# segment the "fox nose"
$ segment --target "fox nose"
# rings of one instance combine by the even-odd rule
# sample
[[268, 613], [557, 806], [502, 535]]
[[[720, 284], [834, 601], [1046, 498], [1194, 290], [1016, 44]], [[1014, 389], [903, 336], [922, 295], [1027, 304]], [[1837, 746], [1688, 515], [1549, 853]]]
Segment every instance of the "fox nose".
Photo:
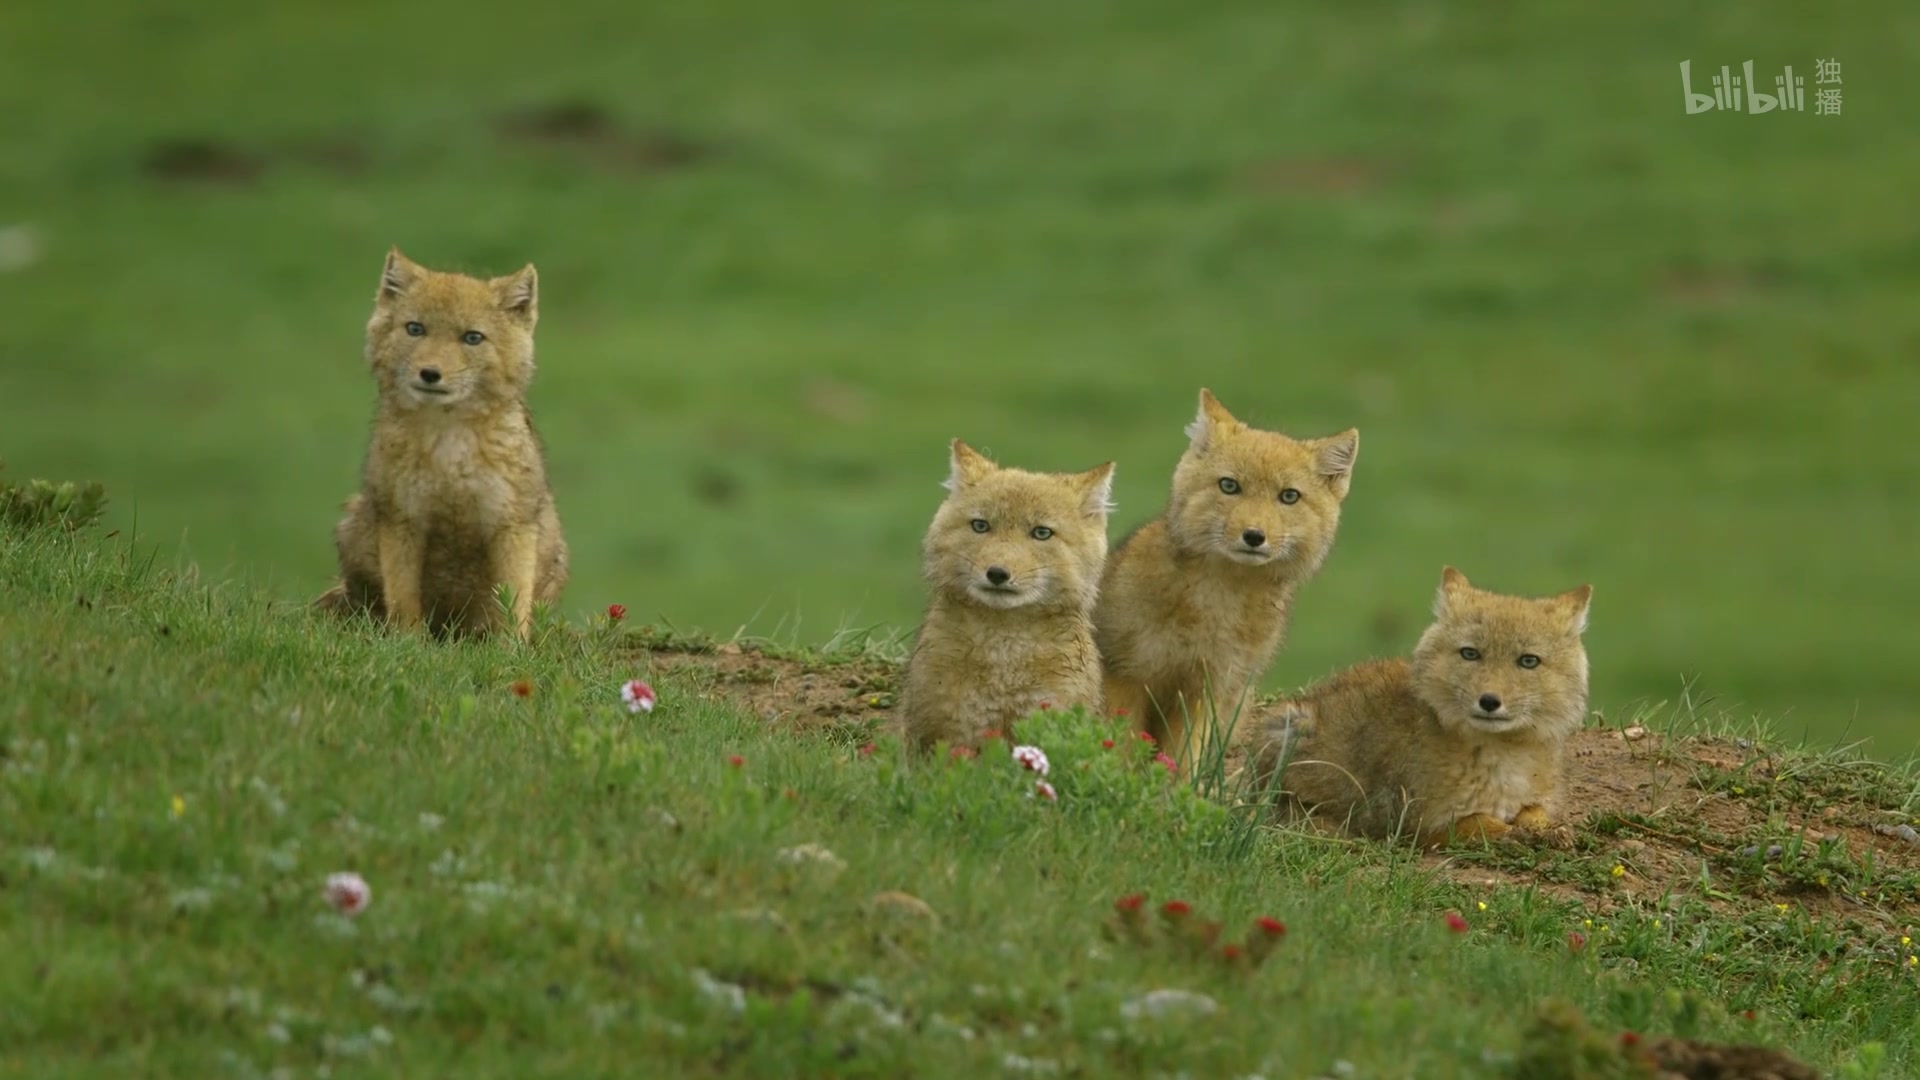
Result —
[[419, 377], [422, 383], [429, 385], [437, 384], [442, 378], [441, 372], [436, 368], [421, 368], [419, 372]]
[[1010, 572], [1003, 567], [991, 566], [986, 571], [986, 577], [990, 584], [997, 586], [1006, 584], [1011, 578]]
[[1483, 693], [1477, 701], [1482, 711], [1489, 713], [1497, 712], [1502, 706], [1502, 701], [1498, 696], [1490, 693]]
[[1260, 548], [1266, 543], [1266, 537], [1263, 531], [1251, 528], [1244, 531], [1242, 535], [1243, 543], [1250, 548]]

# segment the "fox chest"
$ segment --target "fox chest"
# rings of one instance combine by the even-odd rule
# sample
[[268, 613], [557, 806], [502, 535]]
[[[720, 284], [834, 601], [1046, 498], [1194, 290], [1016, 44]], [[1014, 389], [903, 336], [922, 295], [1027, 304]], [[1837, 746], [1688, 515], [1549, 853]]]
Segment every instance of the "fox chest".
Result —
[[1548, 763], [1531, 754], [1516, 754], [1488, 748], [1478, 748], [1462, 762], [1450, 792], [1439, 792], [1448, 817], [1455, 818], [1474, 813], [1480, 813], [1510, 823], [1522, 808], [1547, 800], [1553, 793], [1555, 779]]
[[933, 697], [949, 703], [955, 713], [990, 718], [996, 727], [1034, 711], [1042, 702], [1064, 708], [1077, 704], [1092, 704], [1098, 684], [1092, 641], [1051, 643], [1052, 647], [1036, 647], [1032, 642], [986, 639], [953, 639], [937, 644], [922, 666]]
[[1252, 677], [1270, 659], [1284, 632], [1287, 608], [1285, 593], [1262, 581], [1243, 581], [1210, 576], [1195, 580], [1173, 606], [1155, 644], [1157, 667], [1176, 668], [1204, 664], [1224, 676], [1238, 679]]
[[399, 518], [423, 524], [429, 531], [444, 533], [490, 533], [509, 520], [516, 510], [516, 492], [510, 473], [491, 461], [484, 441], [471, 433], [454, 430], [399, 445], [385, 460], [382, 499]]

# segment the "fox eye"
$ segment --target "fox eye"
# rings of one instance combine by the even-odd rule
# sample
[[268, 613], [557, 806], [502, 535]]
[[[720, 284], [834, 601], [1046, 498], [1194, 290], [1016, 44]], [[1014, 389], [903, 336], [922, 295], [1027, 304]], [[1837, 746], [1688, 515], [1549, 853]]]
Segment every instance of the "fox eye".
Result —
[[1298, 502], [1302, 494], [1297, 489], [1289, 487], [1282, 490], [1279, 494], [1279, 498], [1282, 503], [1290, 505]]
[[1477, 661], [1481, 659], [1481, 653], [1477, 648], [1470, 647], [1463, 647], [1458, 651], [1462, 658], [1469, 661]]
[[405, 324], [405, 330], [409, 336], [420, 337], [426, 335], [426, 329], [422, 323], [415, 321], [410, 321]]
[[1518, 666], [1524, 669], [1533, 669], [1538, 667], [1541, 662], [1540, 657], [1534, 654], [1522, 654], [1517, 659]]
[[984, 519], [980, 519], [976, 518], [971, 520], [970, 525], [975, 533], [985, 533], [989, 531], [990, 527], [989, 523]]
[[1032, 538], [1039, 541], [1044, 541], [1049, 539], [1053, 534], [1053, 530], [1046, 526], [1036, 526], [1029, 532]]
[[1228, 477], [1224, 477], [1219, 480], [1218, 485], [1221, 491], [1228, 495], [1238, 495], [1241, 491], [1241, 486], [1235, 479]]
[[473, 346], [477, 346], [486, 340], [485, 336], [482, 332], [475, 330], [470, 330], [463, 333], [462, 340], [466, 345]]

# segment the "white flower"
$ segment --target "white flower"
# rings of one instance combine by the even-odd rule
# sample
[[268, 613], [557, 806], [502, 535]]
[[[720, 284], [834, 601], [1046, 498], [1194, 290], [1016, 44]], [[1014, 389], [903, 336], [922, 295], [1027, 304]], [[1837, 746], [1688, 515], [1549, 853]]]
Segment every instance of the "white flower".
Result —
[[364, 910], [370, 901], [370, 887], [358, 873], [344, 872], [329, 875], [326, 881], [325, 892], [326, 899], [340, 913], [354, 917]]
[[1034, 794], [1049, 801], [1057, 801], [1057, 793], [1055, 789], [1047, 780], [1036, 781]]
[[657, 702], [657, 697], [654, 690], [647, 682], [637, 679], [626, 682], [621, 689], [621, 697], [632, 713], [651, 712]]
[[1050, 766], [1047, 758], [1044, 752], [1036, 746], [1017, 746], [1012, 749], [1012, 757], [1027, 769], [1035, 772], [1042, 776], [1049, 774]]

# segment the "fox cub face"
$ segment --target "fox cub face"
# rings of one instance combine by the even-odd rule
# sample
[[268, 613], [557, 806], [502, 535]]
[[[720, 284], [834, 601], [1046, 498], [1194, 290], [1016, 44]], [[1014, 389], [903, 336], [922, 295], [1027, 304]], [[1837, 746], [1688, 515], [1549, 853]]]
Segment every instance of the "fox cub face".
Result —
[[1416, 694], [1437, 712], [1443, 727], [1462, 732], [1566, 736], [1578, 728], [1585, 714], [1588, 683], [1588, 661], [1582, 641], [1592, 589], [1589, 584], [1544, 600], [1507, 596], [1475, 589], [1460, 571], [1447, 566], [1435, 601], [1436, 622], [1424, 633], [1413, 654], [1412, 671]]
[[1352, 429], [1324, 439], [1304, 441], [1250, 427], [1234, 418], [1207, 389], [1201, 389], [1199, 414], [1186, 430], [1191, 442], [1176, 469], [1167, 519], [1170, 535], [1178, 548], [1189, 553], [1213, 555], [1249, 566], [1275, 565], [1311, 572], [1318, 568], [1332, 542], [1357, 455], [1358, 433]]
[[951, 474], [945, 485], [950, 493], [935, 515], [923, 544], [923, 571], [931, 588], [951, 598], [991, 608], [1009, 609], [1027, 606], [1092, 608], [1107, 547], [1107, 521], [1114, 464], [1108, 463], [1080, 474], [1045, 474], [1000, 467], [957, 438], [951, 445]]
[[455, 408], [468, 403], [494, 404], [522, 397], [534, 371], [533, 331], [537, 320], [537, 274], [532, 264], [509, 276], [483, 281], [461, 274], [430, 271], [409, 260], [395, 248], [388, 255], [367, 330], [366, 356], [378, 382], [383, 399], [402, 408]]

